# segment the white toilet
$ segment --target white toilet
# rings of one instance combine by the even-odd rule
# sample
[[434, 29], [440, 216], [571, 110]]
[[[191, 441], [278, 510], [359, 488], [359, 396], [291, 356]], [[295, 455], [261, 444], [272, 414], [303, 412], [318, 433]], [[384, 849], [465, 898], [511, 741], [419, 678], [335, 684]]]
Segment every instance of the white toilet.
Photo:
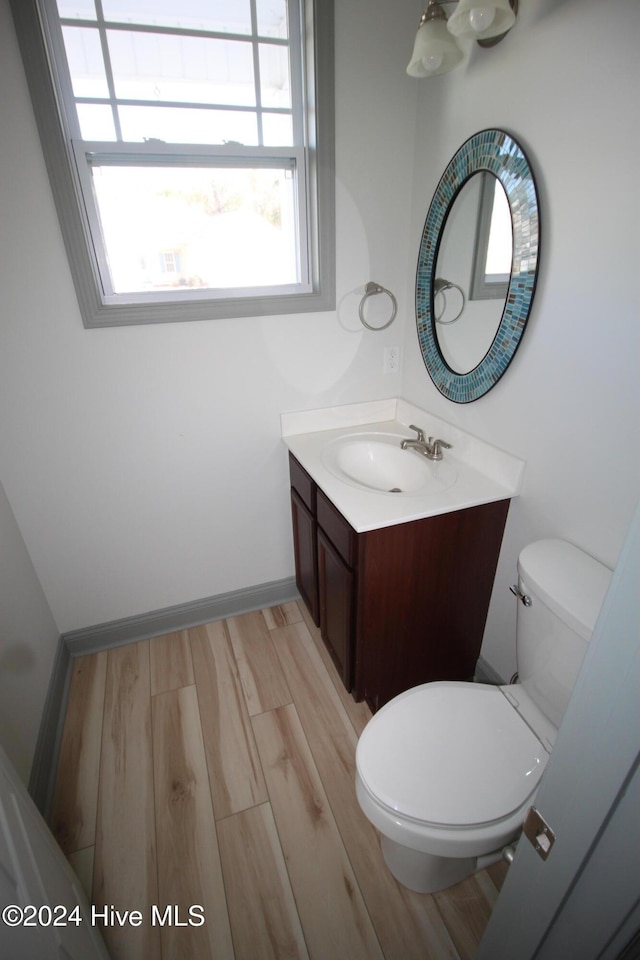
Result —
[[518, 836], [544, 770], [611, 577], [610, 570], [568, 542], [552, 539], [538, 541], [524, 548], [518, 560], [519, 594], [517, 625], [518, 683], [503, 686], [451, 681], [426, 683], [404, 692], [385, 705], [369, 722], [358, 741], [356, 787], [361, 808], [380, 833], [384, 860], [394, 876], [407, 888], [427, 894], [445, 888], [501, 858], [503, 848]]

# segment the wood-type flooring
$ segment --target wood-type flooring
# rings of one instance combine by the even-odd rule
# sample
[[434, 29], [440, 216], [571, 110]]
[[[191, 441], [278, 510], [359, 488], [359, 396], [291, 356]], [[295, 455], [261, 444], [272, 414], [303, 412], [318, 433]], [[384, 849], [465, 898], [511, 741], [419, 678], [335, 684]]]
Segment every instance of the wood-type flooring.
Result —
[[302, 602], [286, 604], [75, 659], [51, 817], [53, 832], [83, 882], [90, 900], [107, 919], [101, 929], [113, 960], [290, 960], [472, 960], [506, 872], [500, 864], [436, 895], [418, 895], [400, 887], [384, 866], [376, 832], [358, 807], [354, 785], [356, 740], [371, 714], [346, 693]]

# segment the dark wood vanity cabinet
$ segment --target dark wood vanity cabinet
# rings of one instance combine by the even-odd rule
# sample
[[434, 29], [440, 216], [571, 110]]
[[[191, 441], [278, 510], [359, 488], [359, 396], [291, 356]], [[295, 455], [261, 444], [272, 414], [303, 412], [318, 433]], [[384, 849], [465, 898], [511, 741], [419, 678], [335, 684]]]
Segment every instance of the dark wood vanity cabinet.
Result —
[[319, 625], [317, 548], [316, 502], [316, 484], [292, 456], [290, 462], [292, 519], [295, 557], [296, 584], [303, 600], [308, 608], [315, 623]]
[[358, 534], [290, 454], [291, 490], [297, 584], [347, 687], [357, 700], [365, 699], [374, 712], [395, 695], [421, 682], [472, 678], [480, 650], [509, 503], [505, 500]]

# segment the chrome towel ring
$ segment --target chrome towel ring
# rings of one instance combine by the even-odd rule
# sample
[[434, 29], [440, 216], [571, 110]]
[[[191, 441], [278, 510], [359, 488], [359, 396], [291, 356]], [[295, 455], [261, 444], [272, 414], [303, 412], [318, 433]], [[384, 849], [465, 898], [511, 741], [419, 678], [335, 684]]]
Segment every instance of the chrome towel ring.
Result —
[[[390, 326], [396, 317], [397, 309], [397, 302], [393, 293], [377, 283], [370, 281], [365, 285], [365, 292], [359, 304], [359, 316], [362, 323], [368, 330], [383, 330]], [[364, 316], [364, 305], [366, 301], [370, 296], [382, 293], [387, 294], [391, 301], [392, 307], [392, 313], [390, 318], [387, 322], [380, 326], [373, 326], [368, 323]]]
[[[434, 306], [434, 314], [435, 322], [445, 325], [453, 323], [459, 319], [463, 312], [466, 304], [465, 294], [460, 286], [450, 281], [440, 278], [436, 278], [433, 285], [434, 293], [434, 302], [437, 295], [441, 294], [444, 300], [443, 309], [438, 317], [435, 313], [435, 303]], [[454, 289], [459, 292], [461, 299], [461, 305], [459, 311], [455, 316], [448, 320], [442, 319], [447, 308], [446, 297], [446, 291]]]

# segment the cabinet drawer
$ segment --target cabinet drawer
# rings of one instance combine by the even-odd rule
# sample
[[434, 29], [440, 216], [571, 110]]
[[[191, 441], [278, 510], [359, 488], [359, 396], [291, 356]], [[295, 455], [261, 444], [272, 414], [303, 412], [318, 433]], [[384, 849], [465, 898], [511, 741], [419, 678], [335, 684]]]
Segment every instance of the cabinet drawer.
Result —
[[340, 513], [319, 489], [317, 495], [317, 521], [347, 564], [351, 567], [355, 566], [357, 551], [357, 534]]
[[291, 453], [289, 456], [290, 476], [291, 485], [296, 491], [303, 503], [315, 518], [316, 508], [315, 497], [316, 487], [315, 483], [309, 475], [293, 456]]

